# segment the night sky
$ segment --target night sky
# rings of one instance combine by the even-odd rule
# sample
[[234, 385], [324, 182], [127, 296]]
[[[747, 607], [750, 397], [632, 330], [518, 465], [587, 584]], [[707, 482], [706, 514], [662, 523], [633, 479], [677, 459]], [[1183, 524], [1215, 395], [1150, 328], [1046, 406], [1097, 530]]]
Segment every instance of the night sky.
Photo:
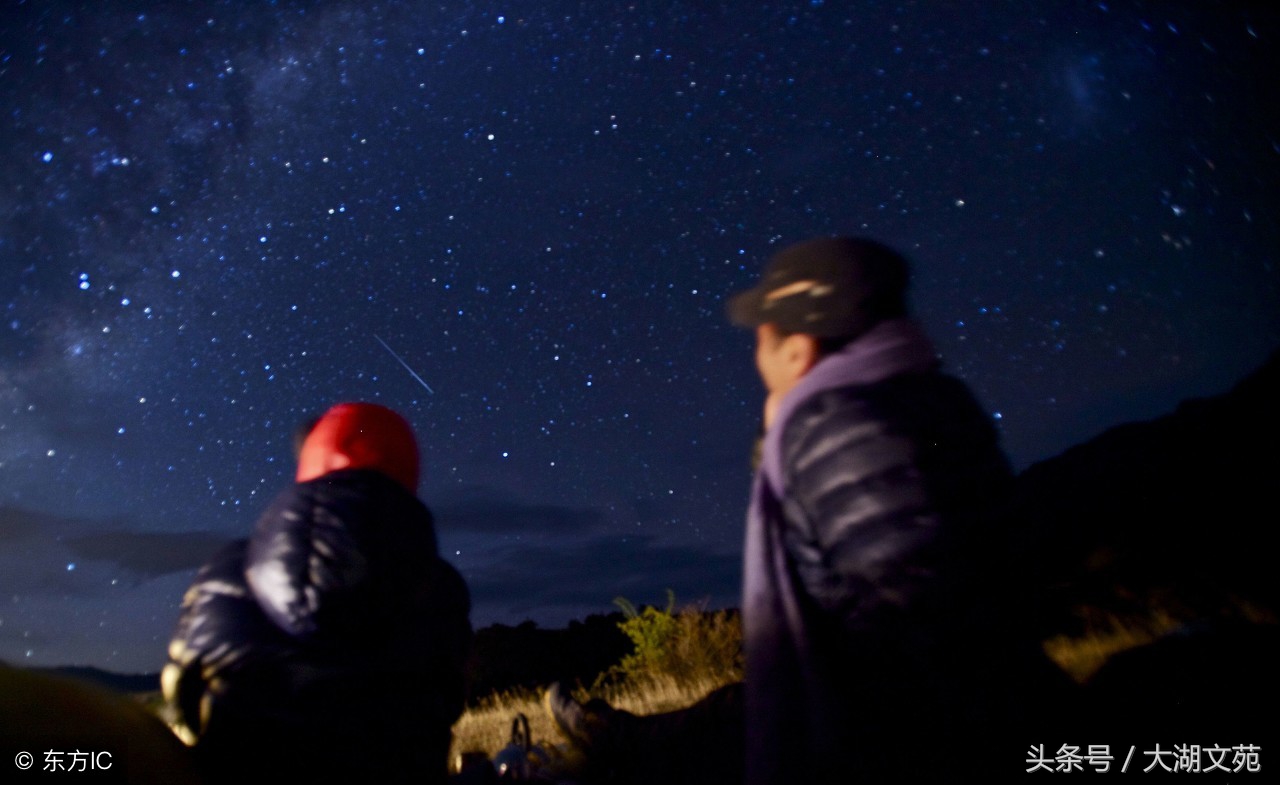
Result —
[[1164, 415], [1183, 399], [1226, 391], [1280, 345], [1278, 18], [1270, 3], [780, 2], [761, 3], [425, 2], [193, 3], [5, 2], [0, 22], [0, 660], [26, 665], [89, 664], [119, 671], [156, 671], [194, 569], [225, 541], [241, 536], [292, 476], [291, 431], [338, 400], [376, 400], [408, 416], [424, 449], [423, 498], [435, 512], [443, 552], [470, 582], [476, 627], [531, 618], [546, 627], [612, 609], [613, 598], [736, 605], [751, 445], [763, 399], [748, 334], [724, 322], [725, 296], [753, 283], [765, 259], [783, 245], [819, 234], [866, 234], [900, 247], [915, 263], [913, 303], [952, 372], [968, 381], [997, 422], [1019, 469], [1120, 423]]

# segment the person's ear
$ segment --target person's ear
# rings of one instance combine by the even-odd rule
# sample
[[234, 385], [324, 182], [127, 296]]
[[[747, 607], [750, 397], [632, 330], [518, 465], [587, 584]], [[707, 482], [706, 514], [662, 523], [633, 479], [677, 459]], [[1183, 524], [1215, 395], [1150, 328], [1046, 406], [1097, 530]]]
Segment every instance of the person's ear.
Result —
[[794, 378], [797, 379], [806, 374], [820, 359], [819, 345], [816, 337], [802, 333], [795, 333], [788, 336], [784, 341], [784, 356], [789, 370]]

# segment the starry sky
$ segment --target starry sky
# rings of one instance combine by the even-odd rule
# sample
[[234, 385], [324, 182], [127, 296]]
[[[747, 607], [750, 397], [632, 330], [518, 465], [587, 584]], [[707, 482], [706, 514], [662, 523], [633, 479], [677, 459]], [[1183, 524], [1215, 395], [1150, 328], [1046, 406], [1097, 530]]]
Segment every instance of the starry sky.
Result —
[[1278, 16], [1269, 3], [1135, 2], [661, 2], [25, 2], [0, 9], [0, 660], [29, 665], [87, 664], [124, 672], [157, 670], [193, 570], [224, 542], [246, 534], [268, 501], [292, 481], [291, 431], [339, 400], [373, 400], [400, 410], [416, 428], [425, 454], [421, 495], [436, 513], [442, 550], [470, 582], [476, 626], [532, 619], [547, 627], [611, 609], [614, 597], [736, 605], [751, 446], [763, 399], [748, 334], [724, 322], [725, 296], [753, 283], [765, 259], [783, 245], [821, 234], [867, 234], [901, 248], [914, 263], [913, 304], [952, 372], [967, 380], [996, 420], [1019, 469], [1123, 422], [1161, 416], [1185, 398], [1224, 392], [1280, 345]]

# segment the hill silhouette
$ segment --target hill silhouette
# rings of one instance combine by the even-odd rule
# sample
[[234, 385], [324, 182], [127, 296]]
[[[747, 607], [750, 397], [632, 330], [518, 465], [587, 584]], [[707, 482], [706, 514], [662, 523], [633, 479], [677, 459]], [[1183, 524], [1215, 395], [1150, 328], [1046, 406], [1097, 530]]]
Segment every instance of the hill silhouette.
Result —
[[[631, 648], [630, 642], [617, 625], [625, 618], [619, 611], [611, 614], [594, 614], [581, 621], [573, 620], [564, 628], [540, 628], [532, 620], [516, 625], [495, 624], [477, 630], [473, 650], [471, 696], [479, 698], [498, 691], [545, 686], [553, 681], [590, 684], [596, 676], [618, 662]], [[115, 692], [137, 694], [157, 692], [160, 688], [159, 673], [127, 674], [86, 666], [24, 668], [29, 672], [68, 678], [106, 688]]]
[[32, 668], [26, 669], [32, 672], [45, 674], [55, 677], [64, 677], [99, 686], [118, 692], [139, 694], [158, 691], [160, 687], [159, 673], [143, 674], [125, 674], [87, 666], [64, 666], [62, 667]]
[[1262, 719], [1280, 698], [1280, 626], [1269, 530], [1274, 528], [1280, 440], [1280, 351], [1261, 367], [1224, 394], [1182, 402], [1174, 412], [1150, 421], [1121, 425], [1028, 469], [1018, 478], [1014, 510], [1020, 527], [1012, 545], [1023, 569], [1020, 584], [1033, 590], [1025, 606], [1038, 610], [1030, 624], [1041, 638], [1075, 636], [1087, 647], [1107, 638], [1132, 639], [1114, 651], [1086, 678], [1080, 708], [1062, 714], [1064, 728], [1121, 744], [1257, 744], [1273, 749], [1280, 735]]
[[[1015, 507], [1022, 526], [1017, 549], [1059, 606], [1089, 602], [1105, 606], [1117, 613], [1141, 612], [1145, 603], [1157, 602], [1179, 616], [1213, 615], [1228, 606], [1275, 613], [1277, 584], [1269, 564], [1267, 529], [1274, 525], [1276, 498], [1272, 490], [1280, 474], [1280, 356], [1277, 350], [1264, 365], [1222, 395], [1184, 401], [1174, 412], [1152, 420], [1118, 426], [1057, 456], [1028, 467], [1017, 479]], [[1062, 617], [1046, 618], [1053, 625], [1066, 623]]]

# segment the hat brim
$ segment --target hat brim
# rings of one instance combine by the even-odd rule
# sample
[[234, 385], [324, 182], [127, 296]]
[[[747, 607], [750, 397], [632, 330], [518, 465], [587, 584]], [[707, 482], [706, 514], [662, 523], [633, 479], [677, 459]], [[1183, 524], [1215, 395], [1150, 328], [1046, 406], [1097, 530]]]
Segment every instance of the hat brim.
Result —
[[726, 307], [727, 318], [733, 325], [750, 329], [766, 322], [763, 306], [765, 291], [761, 286], [740, 292], [728, 299]]

